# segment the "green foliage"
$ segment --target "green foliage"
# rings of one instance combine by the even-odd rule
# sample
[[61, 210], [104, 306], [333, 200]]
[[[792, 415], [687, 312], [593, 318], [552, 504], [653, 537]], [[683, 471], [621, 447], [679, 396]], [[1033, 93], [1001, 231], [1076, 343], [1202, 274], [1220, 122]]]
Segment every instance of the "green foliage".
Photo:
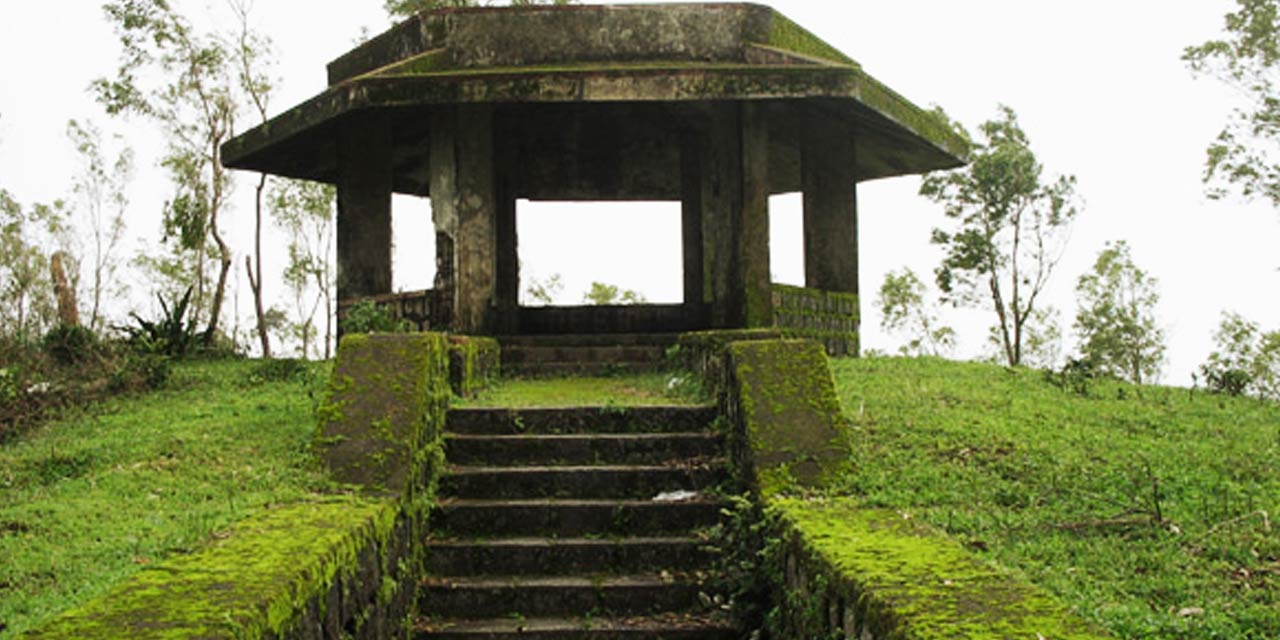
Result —
[[552, 305], [555, 301], [564, 291], [564, 285], [561, 274], [555, 273], [543, 280], [531, 278], [525, 290], [525, 295], [534, 303], [540, 305]]
[[243, 518], [259, 513], [266, 507], [314, 499], [316, 492], [331, 489], [308, 453], [314, 429], [304, 385], [293, 381], [266, 381], [250, 387], [244, 384], [256, 364], [245, 360], [194, 360], [174, 363], [171, 383], [157, 393], [107, 400], [101, 411], [78, 414], [29, 432], [0, 445], [0, 565], [0, 617], [15, 636], [102, 593], [150, 565], [195, 549]]
[[346, 309], [341, 321], [342, 332], [346, 334], [371, 333], [401, 333], [409, 331], [410, 327], [409, 323], [405, 321], [397, 321], [392, 318], [388, 309], [372, 300], [362, 300]]
[[113, 393], [120, 393], [156, 390], [162, 388], [169, 378], [171, 371], [171, 361], [168, 357], [153, 353], [143, 353], [131, 352], [125, 356], [123, 363], [108, 379], [108, 389]]
[[73, 365], [85, 362], [94, 356], [99, 347], [98, 337], [88, 328], [81, 326], [58, 325], [45, 334], [42, 340], [42, 346], [45, 352], [58, 363], [65, 366]]
[[[1175, 388], [1143, 387], [1104, 377], [1091, 380], [1087, 397], [1057, 388], [1037, 372], [938, 359], [841, 359], [833, 362], [838, 392], [854, 426], [854, 460], [838, 489], [866, 506], [890, 509], [942, 530], [986, 559], [1014, 569], [1117, 637], [1190, 640], [1280, 638], [1280, 584], [1274, 580], [1280, 548], [1270, 517], [1280, 510], [1280, 405]], [[1189, 606], [1204, 610], [1198, 615], [1178, 615]]]
[[885, 331], [908, 334], [909, 341], [898, 349], [903, 355], [921, 355], [942, 356], [954, 350], [956, 334], [951, 327], [942, 325], [933, 307], [925, 302], [927, 291], [926, 286], [910, 268], [904, 268], [899, 272], [887, 271], [876, 302], [881, 312], [881, 326]]
[[1246, 106], [1235, 109], [1216, 139], [1208, 146], [1204, 180], [1211, 185], [1208, 194], [1215, 198], [1225, 196], [1228, 187], [1234, 187], [1245, 197], [1262, 197], [1280, 206], [1280, 161], [1276, 157], [1280, 140], [1280, 42], [1280, 4], [1275, 0], [1236, 0], [1236, 10], [1225, 15], [1225, 37], [1184, 49], [1183, 58], [1194, 73], [1214, 76], [1246, 98]]
[[24, 341], [37, 339], [56, 320], [56, 307], [49, 267], [49, 256], [68, 241], [68, 208], [64, 202], [58, 201], [48, 205], [40, 204], [23, 208], [6, 190], [0, 189], [0, 337], [12, 337]]
[[198, 339], [194, 319], [187, 319], [193, 289], [189, 287], [180, 299], [167, 304], [162, 295], [156, 294], [161, 308], [161, 314], [156, 320], [147, 320], [134, 313], [129, 314], [136, 324], [118, 328], [126, 333], [128, 342], [140, 352], [182, 357], [195, 349]]
[[728, 506], [721, 509], [722, 520], [705, 532], [706, 546], [716, 557], [716, 570], [713, 574], [709, 604], [728, 610], [742, 629], [762, 629], [770, 615], [770, 596], [783, 577], [780, 548], [782, 543], [776, 535], [777, 518], [759, 506], [749, 495], [724, 495]]
[[1211, 391], [1237, 396], [1247, 394], [1274, 401], [1280, 401], [1280, 331], [1263, 332], [1257, 324], [1235, 313], [1225, 313], [1214, 337], [1216, 347], [1207, 360], [1200, 368], [1200, 374]]
[[[995, 330], [1004, 360], [1010, 366], [1022, 365], [1027, 336], [1041, 317], [1037, 315], [1039, 298], [1061, 256], [1067, 230], [1077, 214], [1074, 175], [1045, 180], [1042, 167], [1032, 151], [1012, 109], [1001, 106], [999, 118], [981, 124], [982, 141], [975, 143], [970, 165], [963, 168], [925, 176], [919, 193], [944, 206], [945, 216], [952, 221], [952, 229], [934, 229], [931, 240], [942, 247], [946, 255], [936, 273], [937, 284], [949, 302], [977, 307], [990, 305], [996, 316]], [[968, 134], [953, 124], [967, 140]]]
[[[334, 241], [334, 207], [336, 200], [336, 188], [328, 184], [296, 180], [277, 180], [272, 182], [268, 199], [268, 209], [277, 226], [289, 234], [288, 261], [283, 273], [283, 279], [293, 298], [296, 321], [286, 323], [285, 330], [299, 342], [299, 352], [302, 357], [309, 357], [317, 338], [323, 339], [322, 357], [328, 358], [332, 330], [328, 323], [332, 302], [333, 270], [330, 258]], [[326, 319], [324, 336], [319, 336], [314, 317], [321, 311]]]
[[[482, 0], [384, 0], [384, 10], [392, 17], [409, 17], [421, 12], [443, 9], [493, 5], [497, 2]], [[552, 5], [564, 5], [569, 4], [574, 0], [511, 0], [510, 5], [515, 6], [524, 6], [545, 4]]]
[[1079, 351], [1102, 372], [1139, 384], [1156, 380], [1159, 375], [1165, 352], [1164, 333], [1156, 324], [1154, 310], [1159, 300], [1156, 281], [1133, 263], [1126, 241], [1108, 244], [1099, 255], [1092, 271], [1081, 276], [1076, 287], [1078, 310], [1074, 326], [1080, 338]]
[[593, 281], [589, 290], [583, 294], [583, 301], [592, 305], [617, 305], [644, 304], [647, 300], [642, 294], [633, 290], [619, 290], [618, 286]]

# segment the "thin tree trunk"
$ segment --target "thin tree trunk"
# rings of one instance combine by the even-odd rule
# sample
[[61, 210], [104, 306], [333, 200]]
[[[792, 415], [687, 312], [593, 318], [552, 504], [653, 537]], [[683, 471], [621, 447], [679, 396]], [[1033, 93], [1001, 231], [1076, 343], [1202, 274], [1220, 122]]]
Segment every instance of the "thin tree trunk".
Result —
[[249, 280], [254, 299], [257, 327], [263, 358], [272, 358], [269, 336], [267, 327], [263, 302], [263, 282], [261, 237], [262, 233], [262, 198], [267, 178], [266, 174], [261, 174], [255, 193], [255, 250], [256, 270], [250, 258], [246, 256], [246, 265]]

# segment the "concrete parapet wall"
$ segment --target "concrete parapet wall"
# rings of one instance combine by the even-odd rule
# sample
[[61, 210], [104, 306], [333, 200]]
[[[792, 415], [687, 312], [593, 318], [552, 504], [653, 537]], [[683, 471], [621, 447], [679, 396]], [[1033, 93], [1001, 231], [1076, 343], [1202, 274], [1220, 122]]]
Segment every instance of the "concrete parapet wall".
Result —
[[680, 341], [682, 358], [702, 372], [719, 395], [722, 413], [727, 419], [737, 484], [748, 490], [766, 521], [760, 547], [738, 549], [738, 556], [751, 558], [759, 568], [755, 581], [768, 587], [767, 636], [775, 639], [852, 638], [859, 640], [908, 640], [1042, 638], [1057, 640], [1094, 640], [1106, 637], [1043, 591], [1002, 568], [983, 561], [952, 540], [905, 514], [866, 507], [856, 496], [839, 496], [842, 470], [856, 462], [848, 445], [854, 436], [840, 408], [827, 359], [818, 343], [799, 340], [760, 339], [758, 332], [723, 331], [686, 334]]
[[774, 325], [780, 329], [785, 337], [810, 339], [821, 343], [832, 357], [857, 356], [859, 352], [859, 324], [860, 320], [859, 299], [855, 294], [824, 291], [774, 283], [772, 288], [774, 317]]
[[409, 637], [416, 608], [417, 582], [422, 574], [425, 527], [437, 477], [443, 469], [442, 430], [449, 399], [449, 342], [443, 334], [348, 335], [341, 342], [328, 393], [319, 410], [321, 428], [314, 445], [317, 455], [335, 479], [347, 485], [349, 495], [317, 496], [310, 501], [269, 509], [234, 526], [227, 534], [193, 553], [176, 556], [146, 569], [108, 592], [27, 635], [32, 638], [229, 639], [380, 639]]

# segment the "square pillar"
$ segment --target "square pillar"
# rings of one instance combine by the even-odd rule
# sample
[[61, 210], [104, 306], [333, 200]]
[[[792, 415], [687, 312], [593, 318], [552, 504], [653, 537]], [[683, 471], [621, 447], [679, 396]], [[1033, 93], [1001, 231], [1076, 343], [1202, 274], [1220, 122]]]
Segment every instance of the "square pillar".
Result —
[[430, 186], [434, 221], [439, 244], [442, 240], [451, 246], [453, 273], [451, 330], [462, 333], [484, 334], [492, 331], [495, 317], [498, 272], [497, 255], [497, 192], [495, 179], [493, 145], [493, 112], [490, 106], [446, 107], [433, 111], [431, 118]]
[[853, 133], [845, 130], [834, 130], [809, 125], [802, 127], [802, 171], [805, 278], [806, 287], [842, 293], [858, 294], [858, 263], [855, 153]]
[[703, 179], [702, 152], [702, 141], [699, 136], [691, 134], [684, 137], [681, 147], [681, 208], [682, 224], [681, 231], [683, 286], [683, 302], [686, 316], [692, 326], [701, 326], [707, 322], [706, 312], [703, 224], [703, 200], [702, 183]]
[[709, 305], [709, 324], [715, 328], [767, 327], [773, 324], [769, 246], [769, 205], [768, 160], [769, 142], [766, 115], [762, 105], [746, 102], [716, 104], [711, 106], [700, 162], [704, 281], [704, 299]]
[[351, 117], [339, 130], [336, 233], [336, 284], [338, 301], [389, 293], [392, 289], [392, 233], [391, 210], [392, 176], [392, 138], [389, 124], [377, 116]]

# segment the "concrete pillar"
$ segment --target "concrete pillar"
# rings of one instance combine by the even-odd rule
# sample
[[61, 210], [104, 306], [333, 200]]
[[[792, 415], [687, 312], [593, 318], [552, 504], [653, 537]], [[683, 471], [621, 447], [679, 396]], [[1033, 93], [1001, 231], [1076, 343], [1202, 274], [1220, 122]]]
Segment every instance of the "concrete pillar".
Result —
[[739, 269], [743, 292], [742, 327], [768, 327], [773, 325], [772, 290], [770, 259], [769, 198], [769, 130], [765, 106], [755, 102], [743, 102], [742, 106], [741, 137], [742, 186], [741, 227], [737, 254], [742, 263]]
[[681, 150], [682, 257], [683, 277], [683, 301], [687, 319], [695, 326], [700, 326], [707, 321], [705, 314], [706, 305], [703, 231], [702, 152], [703, 142], [701, 136], [690, 134], [683, 140]]
[[768, 128], [763, 107], [750, 103], [725, 103], [712, 106], [701, 156], [703, 259], [705, 269], [704, 292], [709, 304], [710, 325], [716, 328], [766, 327], [773, 324], [770, 273], [768, 206]]
[[493, 149], [493, 112], [490, 106], [438, 108], [431, 116], [431, 150], [430, 165], [433, 218], [438, 233], [452, 240], [454, 270], [453, 303], [451, 328], [456, 332], [481, 334], [493, 331], [497, 295], [497, 222], [498, 212]]
[[391, 211], [392, 176], [392, 137], [389, 123], [377, 116], [356, 116], [344, 123], [339, 132], [339, 172], [337, 184], [338, 207], [336, 226], [337, 294], [339, 300], [389, 293], [392, 288], [392, 234]]
[[850, 132], [802, 125], [802, 167], [805, 280], [807, 287], [836, 292], [858, 293], [858, 263], [856, 185], [854, 140]]

